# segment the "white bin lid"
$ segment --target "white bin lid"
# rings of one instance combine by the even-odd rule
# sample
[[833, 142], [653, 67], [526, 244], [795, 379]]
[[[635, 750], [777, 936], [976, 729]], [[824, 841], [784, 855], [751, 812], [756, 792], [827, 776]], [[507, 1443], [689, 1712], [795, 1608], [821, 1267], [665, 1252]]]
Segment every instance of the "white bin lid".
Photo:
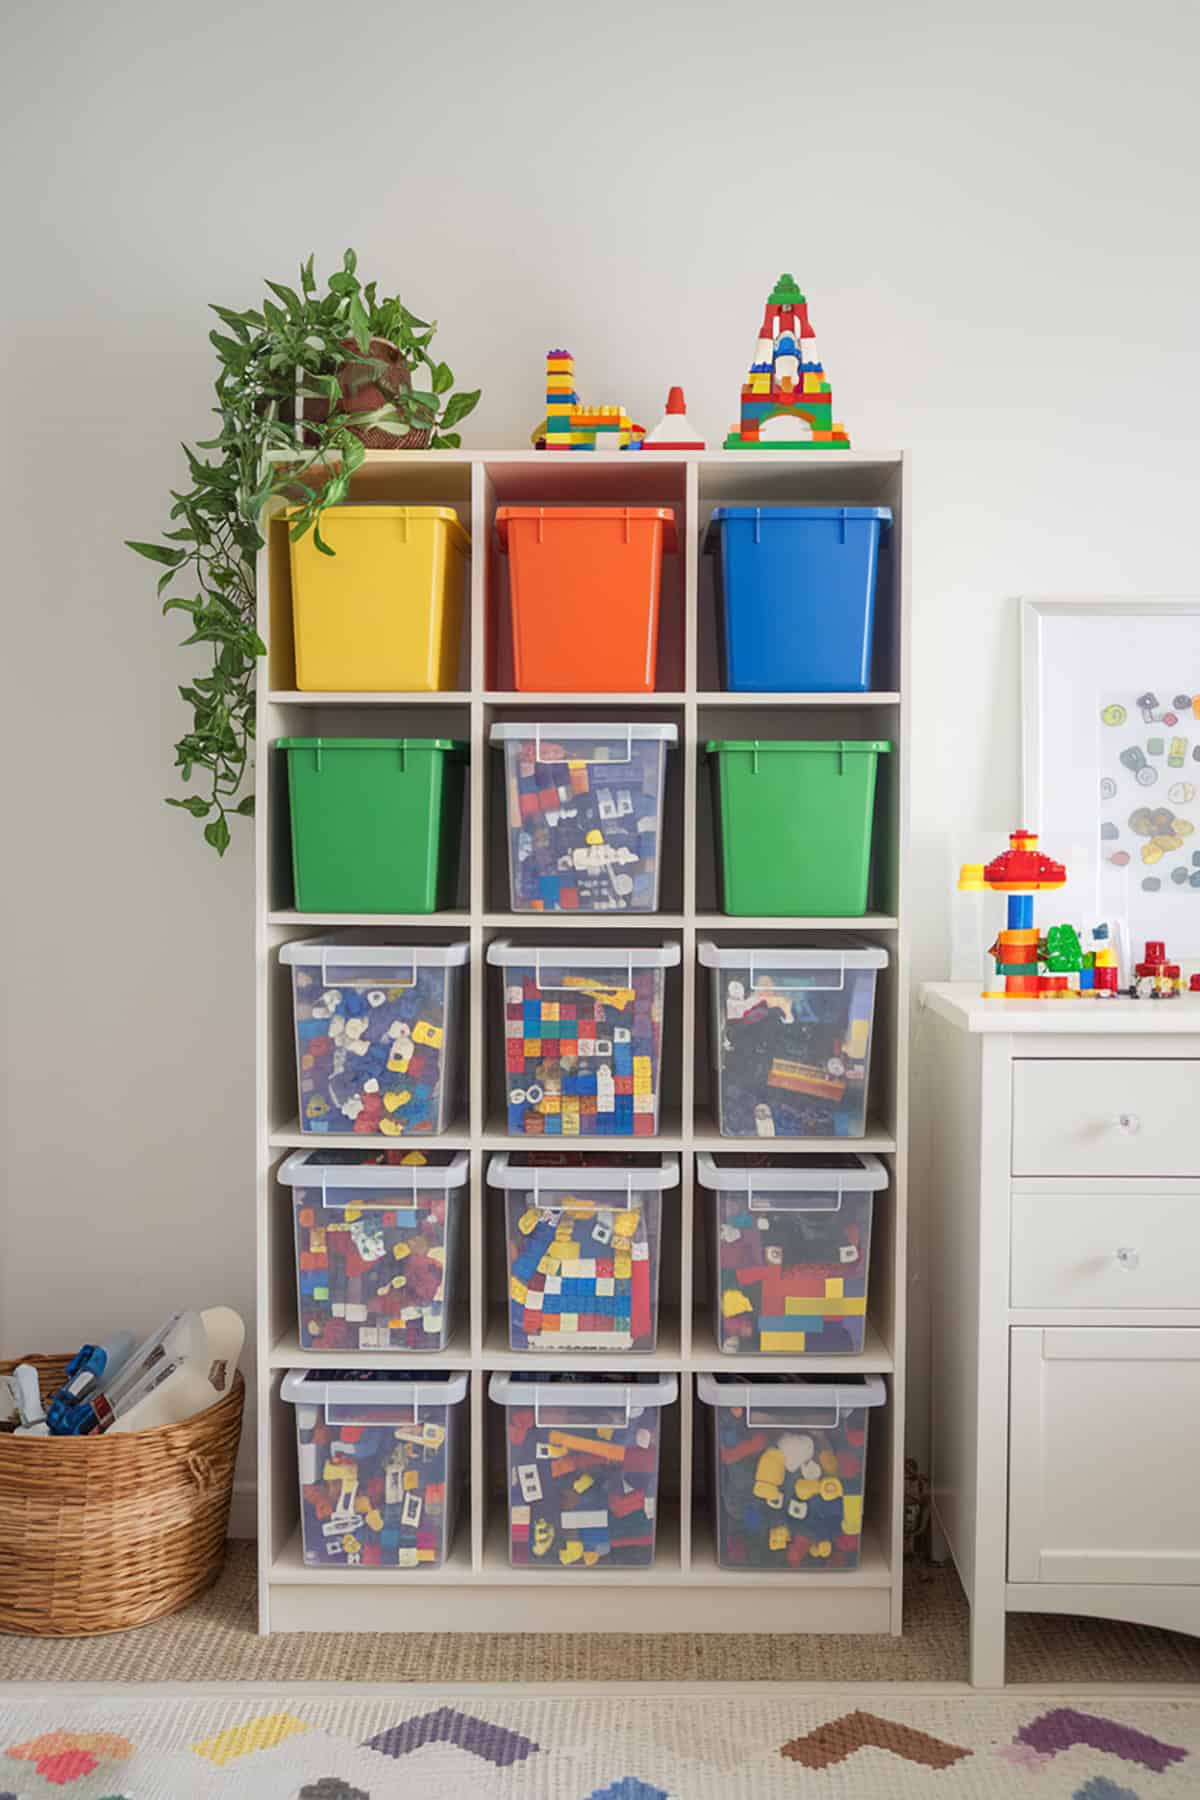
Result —
[[412, 1379], [399, 1374], [393, 1379], [365, 1382], [330, 1377], [330, 1372], [298, 1369], [287, 1372], [281, 1387], [281, 1398], [294, 1404], [357, 1406], [365, 1411], [375, 1407], [403, 1405], [417, 1408], [458, 1404], [466, 1397], [468, 1383], [467, 1372], [460, 1371], [441, 1379], [426, 1377]]
[[679, 1180], [679, 1161], [677, 1156], [664, 1154], [645, 1167], [631, 1165], [618, 1155], [591, 1166], [517, 1166], [507, 1152], [491, 1156], [487, 1177], [489, 1185], [508, 1190], [545, 1191], [614, 1189], [624, 1187], [634, 1190], [660, 1190], [676, 1186]]
[[464, 940], [441, 945], [425, 944], [396, 945], [378, 943], [363, 933], [348, 932], [332, 935], [292, 941], [281, 946], [279, 953], [280, 961], [290, 965], [330, 967], [441, 967], [466, 965], [470, 946]]
[[[602, 720], [586, 722], [541, 721], [537, 722], [495, 722], [490, 727], [490, 742], [495, 743], [530, 739], [552, 745], [562, 742], [602, 742], [624, 738], [633, 741], [657, 741], [675, 745], [678, 741], [678, 729], [675, 725], [655, 722], [618, 722]], [[553, 760], [542, 755], [539, 748], [538, 760]]]
[[674, 967], [681, 961], [681, 949], [678, 943], [664, 942], [660, 945], [612, 947], [580, 946], [569, 940], [553, 947], [514, 944], [508, 937], [500, 937], [488, 945], [487, 958], [489, 964], [505, 967], [524, 966], [581, 969], [637, 969]]
[[496, 1372], [490, 1376], [488, 1393], [491, 1400], [502, 1406], [566, 1407], [592, 1409], [663, 1407], [676, 1401], [679, 1381], [675, 1375], [635, 1376], [624, 1382], [580, 1382], [573, 1379], [521, 1379], [508, 1372]]
[[[377, 1152], [319, 1151], [294, 1151], [277, 1171], [277, 1180], [292, 1187], [360, 1189], [385, 1189], [400, 1196], [418, 1190], [458, 1188], [468, 1180], [469, 1160], [466, 1152], [441, 1153], [449, 1158], [444, 1164], [408, 1162], [391, 1164], [375, 1160]], [[363, 1162], [347, 1160], [361, 1154]], [[338, 1159], [323, 1162], [323, 1156]]]
[[825, 947], [770, 947], [757, 944], [732, 947], [721, 947], [704, 938], [697, 945], [698, 960], [705, 967], [745, 969], [755, 967], [765, 970], [776, 968], [826, 969], [831, 968], [850, 969], [882, 968], [888, 965], [888, 952], [881, 947], [856, 940], [846, 945], [831, 944]]
[[731, 1153], [718, 1164], [712, 1154], [702, 1153], [697, 1156], [697, 1178], [702, 1186], [714, 1190], [749, 1193], [753, 1191], [832, 1192], [879, 1191], [888, 1186], [887, 1171], [875, 1155], [868, 1153], [847, 1153], [839, 1159], [856, 1167], [833, 1167], [819, 1155], [764, 1159], [760, 1167], [751, 1155]]
[[875, 1407], [884, 1404], [886, 1397], [885, 1384], [880, 1376], [869, 1376], [857, 1383], [798, 1376], [767, 1380], [701, 1373], [697, 1379], [697, 1396], [707, 1405], [724, 1408], [756, 1406], [764, 1410], [835, 1410], [840, 1414], [859, 1408]]

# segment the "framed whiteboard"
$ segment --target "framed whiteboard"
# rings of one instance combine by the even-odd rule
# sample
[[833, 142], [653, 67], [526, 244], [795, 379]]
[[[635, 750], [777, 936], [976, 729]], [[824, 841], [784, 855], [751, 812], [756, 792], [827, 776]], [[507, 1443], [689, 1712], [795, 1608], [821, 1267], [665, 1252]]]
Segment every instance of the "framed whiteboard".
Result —
[[1098, 919], [1122, 920], [1136, 956], [1146, 938], [1163, 938], [1173, 960], [1200, 960], [1200, 598], [1034, 598], [1022, 600], [1023, 824], [1040, 834], [1041, 850], [1068, 865], [1069, 885], [1056, 895], [1055, 916], [1085, 923]]

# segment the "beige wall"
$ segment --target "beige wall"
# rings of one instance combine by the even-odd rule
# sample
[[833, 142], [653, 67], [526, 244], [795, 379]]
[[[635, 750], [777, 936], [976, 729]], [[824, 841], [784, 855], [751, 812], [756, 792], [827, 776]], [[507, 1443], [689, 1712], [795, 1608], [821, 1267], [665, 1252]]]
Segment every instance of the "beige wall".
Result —
[[522, 442], [540, 414], [541, 357], [551, 343], [570, 343], [586, 395], [626, 401], [648, 423], [674, 380], [712, 441], [729, 426], [766, 288], [785, 267], [805, 285], [841, 412], [859, 445], [914, 449], [917, 732], [913, 805], [918, 973], [945, 972], [945, 834], [1018, 820], [1016, 594], [1195, 590], [1196, 92], [1200, 15], [1184, 4], [977, 7], [964, 0], [747, 10], [720, 4], [320, 5], [44, 2], [7, 12], [0, 116], [10, 217], [3, 239], [6, 659], [11, 677], [6, 966], [12, 1011], [3, 1091], [12, 1119], [0, 1348], [62, 1347], [119, 1322], [146, 1327], [174, 1305], [252, 1302], [251, 867], [246, 833], [220, 867], [189, 819], [163, 806], [188, 664], [122, 536], [155, 534], [183, 439], [206, 435], [210, 374], [204, 302], [251, 303], [263, 274], [286, 280], [310, 248], [326, 268], [348, 242], [383, 283], [443, 322], [443, 354], [486, 394], [467, 441], [491, 447]]

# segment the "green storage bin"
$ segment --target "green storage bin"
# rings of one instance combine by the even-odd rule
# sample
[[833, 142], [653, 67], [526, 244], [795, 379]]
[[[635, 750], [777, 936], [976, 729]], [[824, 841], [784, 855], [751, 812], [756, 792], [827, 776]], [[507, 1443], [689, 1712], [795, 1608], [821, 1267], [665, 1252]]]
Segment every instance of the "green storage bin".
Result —
[[467, 759], [467, 744], [450, 739], [368, 739], [286, 738], [277, 743], [287, 756], [296, 908], [304, 912], [431, 913], [454, 906], [457, 888]]
[[893, 748], [888, 741], [820, 741], [716, 740], [707, 742], [706, 751], [716, 759], [724, 913], [733, 915], [861, 917], [867, 908], [878, 757]]

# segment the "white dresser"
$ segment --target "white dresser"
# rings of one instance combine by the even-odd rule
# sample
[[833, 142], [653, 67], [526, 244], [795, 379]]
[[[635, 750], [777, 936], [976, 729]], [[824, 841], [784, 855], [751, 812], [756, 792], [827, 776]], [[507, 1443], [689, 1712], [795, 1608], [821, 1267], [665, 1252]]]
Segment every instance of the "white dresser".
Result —
[[1003, 1684], [1006, 1612], [1067, 1612], [1139, 1621], [1200, 1633], [1200, 995], [1161, 1001], [983, 1001], [969, 984], [930, 984], [923, 991], [913, 1063], [933, 1117], [927, 1214], [932, 1322], [934, 1544], [952, 1554], [971, 1607], [971, 1680], [982, 1687]]

